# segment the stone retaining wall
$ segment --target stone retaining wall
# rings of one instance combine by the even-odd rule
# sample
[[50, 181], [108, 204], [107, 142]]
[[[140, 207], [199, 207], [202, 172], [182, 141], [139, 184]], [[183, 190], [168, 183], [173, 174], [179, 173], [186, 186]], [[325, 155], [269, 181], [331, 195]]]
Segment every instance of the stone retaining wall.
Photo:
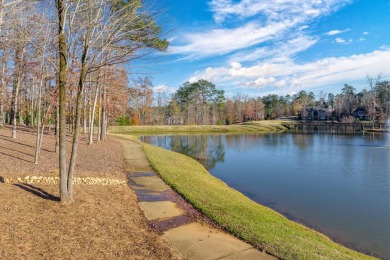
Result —
[[[33, 176], [25, 176], [27, 177], [17, 178], [0, 178], [2, 182], [11, 184], [22, 183], [35, 184], [33, 183], [55, 184], [59, 184], [59, 177], [55, 177]], [[98, 185], [107, 185], [120, 186], [124, 186], [128, 183], [124, 180], [114, 179], [109, 178], [87, 177], [75, 177], [73, 181], [74, 184]]]

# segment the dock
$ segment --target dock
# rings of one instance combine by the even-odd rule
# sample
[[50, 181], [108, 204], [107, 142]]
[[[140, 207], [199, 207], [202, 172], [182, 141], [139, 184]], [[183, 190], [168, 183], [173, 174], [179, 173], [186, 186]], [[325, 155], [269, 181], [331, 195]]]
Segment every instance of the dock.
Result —
[[323, 122], [319, 121], [308, 121], [304, 122], [297, 122], [285, 123], [282, 125], [291, 130], [298, 131], [317, 131], [335, 133], [351, 132], [355, 132], [369, 130], [380, 129], [389, 130], [389, 126], [385, 123], [379, 123], [377, 122], [373, 124], [368, 122], [356, 123], [346, 123], [326, 121]]

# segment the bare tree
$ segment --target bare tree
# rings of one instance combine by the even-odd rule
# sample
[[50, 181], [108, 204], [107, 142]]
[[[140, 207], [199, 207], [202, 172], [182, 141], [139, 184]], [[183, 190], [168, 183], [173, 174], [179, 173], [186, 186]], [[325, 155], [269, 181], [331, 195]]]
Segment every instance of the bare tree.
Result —
[[[5, 39], [10, 46], [11, 54], [13, 57], [13, 62], [10, 63], [13, 67], [12, 93], [10, 117], [9, 121], [13, 126], [12, 133], [12, 137], [16, 138], [17, 115], [19, 115], [19, 124], [23, 123], [23, 105], [24, 99], [20, 94], [27, 91], [21, 89], [26, 79], [25, 65], [27, 59], [28, 45], [34, 35], [34, 30], [30, 30], [36, 24], [32, 18], [34, 17], [34, 13], [33, 4], [35, 1], [26, 2], [14, 0], [16, 1], [8, 1], [2, 2], [4, 15], [0, 15], [1, 25], [1, 29], [6, 35]], [[4, 48], [3, 57], [3, 68], [7, 67], [6, 62], [7, 50]]]
[[153, 93], [152, 89], [153, 85], [150, 77], [141, 77], [131, 80], [130, 95], [130, 106], [137, 117], [137, 121], [141, 124], [151, 124], [152, 114], [151, 108], [153, 101]]
[[[164, 50], [167, 46], [167, 42], [159, 38], [160, 31], [151, 16], [139, 11], [141, 7], [141, 1], [96, 0], [74, 1], [56, 0], [56, 6], [58, 14], [58, 36], [60, 61], [59, 72], [59, 98], [60, 110], [59, 114], [60, 130], [60, 175], [61, 201], [67, 203], [73, 200], [73, 176], [76, 163], [81, 113], [81, 101], [87, 75], [105, 66], [109, 66], [125, 62], [141, 57], [151, 51], [144, 52], [140, 50]], [[68, 170], [66, 166], [65, 135], [65, 115], [67, 75], [67, 67], [68, 47], [72, 48], [72, 53], [80, 58], [78, 64], [79, 68], [75, 106], [71, 156]], [[71, 38], [73, 46], [67, 46], [67, 38], [69, 43]]]
[[[19, 93], [21, 82], [22, 75], [23, 57], [24, 59], [25, 46], [19, 44], [15, 47], [14, 64], [15, 67], [13, 77], [13, 81], [12, 100], [11, 105], [10, 122], [13, 126], [12, 131], [12, 138], [16, 138], [17, 118], [17, 111], [18, 105]], [[21, 116], [21, 114], [18, 115]]]
[[376, 110], [377, 108], [377, 97], [376, 86], [381, 80], [381, 75], [379, 74], [376, 79], [375, 79], [371, 77], [367, 74], [366, 76], [369, 89], [368, 91], [366, 90], [363, 95], [361, 99], [361, 103], [364, 108], [365, 108], [368, 119], [371, 121], [373, 127], [374, 127], [376, 119], [378, 115]]

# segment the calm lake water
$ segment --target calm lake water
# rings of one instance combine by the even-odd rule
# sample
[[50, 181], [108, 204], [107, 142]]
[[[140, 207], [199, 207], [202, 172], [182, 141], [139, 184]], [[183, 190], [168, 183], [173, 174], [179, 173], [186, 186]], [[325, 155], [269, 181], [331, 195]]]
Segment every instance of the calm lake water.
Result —
[[144, 136], [141, 140], [155, 145], [186, 154], [197, 159], [215, 176], [260, 204], [270, 207], [291, 219], [313, 228], [329, 236], [334, 240], [357, 250], [390, 260], [390, 134], [339, 135], [325, 134], [303, 134], [283, 133], [277, 134], [208, 135]]

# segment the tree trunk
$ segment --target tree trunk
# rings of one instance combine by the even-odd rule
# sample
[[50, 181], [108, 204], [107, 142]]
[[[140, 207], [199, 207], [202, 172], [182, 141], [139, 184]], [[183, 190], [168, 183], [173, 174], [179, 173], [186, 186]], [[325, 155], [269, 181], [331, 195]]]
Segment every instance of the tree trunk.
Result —
[[[95, 93], [92, 110], [89, 125], [90, 123], [89, 136], [89, 140], [88, 144], [90, 145], [93, 144], [94, 125], [95, 115], [96, 107], [98, 96], [98, 92], [99, 86], [98, 88], [99, 80], [99, 74], [98, 76], [95, 91]], [[100, 74], [99, 71], [98, 73]]]
[[36, 143], [35, 160], [35, 164], [38, 164], [39, 152], [40, 154], [39, 144], [41, 136], [40, 136], [41, 118], [41, 103], [42, 89], [43, 79], [43, 75], [41, 75], [41, 80], [40, 80], [38, 97], [37, 112], [37, 132]]
[[107, 76], [108, 78], [107, 67], [104, 72], [104, 78], [102, 94], [103, 94], [103, 100], [101, 105], [102, 109], [101, 134], [101, 138], [100, 138], [103, 142], [106, 138], [107, 130], [107, 113], [106, 109], [107, 103]]
[[[3, 127], [4, 123], [4, 109], [3, 104], [4, 90], [5, 82], [4, 78], [6, 70], [6, 67], [7, 53], [5, 48], [3, 49], [2, 64], [1, 78], [0, 85], [0, 128]], [[2, 32], [3, 19], [4, 13], [4, 0], [0, 0], [0, 32]]]
[[101, 123], [102, 119], [101, 121], [102, 111], [102, 95], [101, 91], [102, 87], [100, 85], [99, 87], [99, 103], [98, 120], [98, 128], [97, 139], [97, 143], [99, 143], [101, 139], [101, 130], [102, 126]]
[[[48, 116], [50, 115], [51, 105], [52, 104], [50, 104], [47, 110], [46, 114], [42, 123], [40, 135], [40, 137], [38, 141], [38, 147], [37, 145], [38, 151], [38, 157], [40, 154], [40, 152], [42, 144], [43, 137], [44, 133], [45, 125], [47, 124], [48, 120]], [[49, 133], [50, 131], [50, 123], [49, 125]]]
[[88, 114], [88, 129], [89, 127], [88, 133], [88, 137], [91, 131], [91, 127], [92, 113], [92, 87], [91, 74], [89, 77], [90, 80], [89, 81], [88, 101], [88, 110], [87, 108]]
[[[37, 138], [37, 153], [38, 155], [36, 160], [37, 162], [39, 158], [42, 145], [42, 142], [44, 134], [45, 127], [48, 123], [49, 129], [49, 134], [51, 131], [51, 126], [50, 122], [51, 114], [51, 110], [53, 103], [53, 102], [56, 97], [56, 95], [54, 95], [54, 96], [50, 101], [43, 119], [37, 122], [43, 122], [39, 125], [41, 126], [41, 129], [40, 134], [38, 131], [37, 133], [39, 133], [39, 138]], [[42, 82], [41, 86], [43, 84]], [[45, 109], [42, 110], [45, 111]], [[41, 92], [40, 95], [41, 97]], [[43, 73], [42, 74], [43, 76]]]
[[11, 113], [10, 117], [12, 125], [13, 125], [12, 132], [12, 138], [16, 138], [16, 133], [17, 123], [16, 116], [18, 105], [18, 99], [20, 86], [21, 74], [21, 63], [23, 59], [23, 49], [19, 47], [17, 47], [15, 51], [15, 56], [14, 61], [15, 67], [13, 85], [12, 97], [11, 108]]
[[42, 139], [43, 132], [42, 130], [42, 135], [40, 131], [41, 125], [41, 120], [42, 94], [42, 88], [44, 83], [45, 71], [44, 62], [44, 58], [42, 58], [41, 71], [38, 93], [37, 115], [37, 136], [36, 143], [35, 160], [35, 164], [38, 164], [38, 161], [40, 153], [40, 146]]
[[69, 125], [69, 129], [72, 133], [74, 129], [75, 117], [75, 110], [73, 102], [73, 90], [70, 91], [69, 109], [71, 112], [70, 123]]
[[[0, 88], [0, 127], [3, 127], [4, 121], [5, 123], [4, 112], [4, 103], [3, 105], [4, 99], [4, 89], [6, 84], [5, 81], [5, 77], [7, 65], [7, 52], [4, 48], [3, 52], [2, 63], [1, 75]], [[0, 20], [2, 16], [2, 10], [0, 10]], [[0, 31], [1, 29], [1, 23], [0, 25]], [[0, 4], [1, 4], [1, 0], [0, 0]]]
[[[23, 97], [22, 93], [20, 93], [19, 96], [19, 110], [18, 108], [19, 112], [19, 125], [24, 125], [23, 114], [24, 114], [23, 111]], [[21, 90], [19, 91], [21, 92]]]
[[89, 35], [88, 32], [86, 38], [81, 63], [81, 67], [80, 76], [78, 84], [77, 96], [76, 101], [75, 118], [75, 122], [73, 134], [72, 149], [69, 168], [68, 175], [68, 191], [70, 195], [71, 199], [73, 199], [73, 181], [74, 171], [77, 159], [78, 142], [79, 138], [80, 128], [79, 130], [81, 115], [81, 102], [84, 84], [86, 77], [87, 73], [86, 60], [88, 49]]
[[[55, 147], [55, 153], [59, 153], [59, 104], [58, 106], [59, 102], [58, 96], [56, 99], [57, 99], [56, 110], [56, 115], [55, 132], [55, 136], [56, 140]], [[57, 83], [57, 86], [59, 86], [59, 83]]]
[[84, 97], [83, 114], [83, 134], [86, 134], [87, 122], [87, 91], [85, 87], [84, 93]]
[[33, 94], [35, 90], [34, 87], [35, 82], [35, 78], [33, 78], [33, 80], [31, 88], [31, 101], [30, 118], [31, 126], [34, 126], [35, 125], [34, 120], [34, 98]]
[[58, 31], [59, 73], [59, 141], [59, 163], [60, 185], [60, 198], [62, 203], [68, 203], [72, 201], [72, 197], [68, 189], [68, 178], [66, 160], [66, 93], [67, 71], [67, 47], [65, 33], [65, 14], [66, 4], [65, 0], [56, 0], [56, 5], [58, 13]]

